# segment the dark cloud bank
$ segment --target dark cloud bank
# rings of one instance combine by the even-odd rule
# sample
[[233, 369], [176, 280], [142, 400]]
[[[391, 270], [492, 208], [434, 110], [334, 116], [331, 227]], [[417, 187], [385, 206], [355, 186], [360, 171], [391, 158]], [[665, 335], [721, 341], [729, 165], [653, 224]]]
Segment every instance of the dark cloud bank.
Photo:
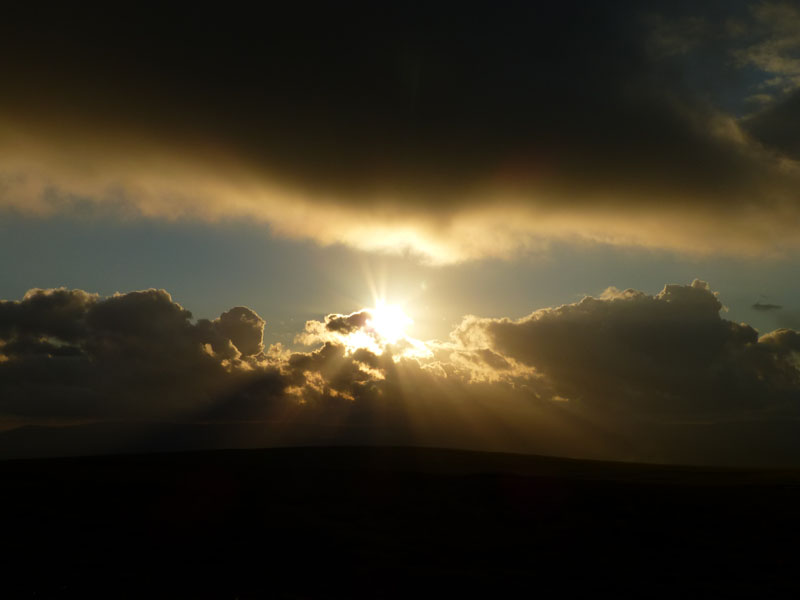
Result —
[[519, 320], [465, 317], [446, 342], [426, 342], [426, 353], [414, 355], [408, 342], [385, 346], [378, 352], [348, 346], [347, 337], [367, 326], [363, 313], [327, 316], [324, 322], [310, 322], [306, 330], [330, 335], [305, 353], [262, 344], [265, 321], [247, 307], [235, 307], [214, 320], [195, 320], [162, 289], [100, 297], [77, 289], [30, 290], [21, 301], [0, 301], [0, 413], [6, 426], [28, 424], [0, 435], [0, 452], [10, 455], [259, 444], [402, 443], [558, 454], [599, 458], [707, 463], [800, 465], [800, 332], [783, 329], [760, 336], [753, 328], [721, 318], [722, 303], [706, 284], [697, 280], [690, 285], [668, 285], [658, 295], [612, 289], [574, 304], [538, 310]]
[[[680, 251], [773, 254], [796, 248], [800, 174], [793, 134], [799, 121], [791, 30], [797, 10], [779, 2], [710, 3], [613, 1], [521, 4], [386, 3], [370, 8], [348, 4], [271, 7], [267, 19], [234, 11], [149, 10], [132, 7], [116, 16], [75, 8], [27, 12], [21, 5], [5, 13], [0, 28], [0, 159], [0, 206], [39, 215], [70, 209], [76, 201], [127, 207], [150, 217], [257, 218], [280, 233], [372, 249], [411, 249], [440, 262], [509, 254], [560, 238], [662, 247]], [[732, 108], [752, 96], [768, 102], [751, 115]]]

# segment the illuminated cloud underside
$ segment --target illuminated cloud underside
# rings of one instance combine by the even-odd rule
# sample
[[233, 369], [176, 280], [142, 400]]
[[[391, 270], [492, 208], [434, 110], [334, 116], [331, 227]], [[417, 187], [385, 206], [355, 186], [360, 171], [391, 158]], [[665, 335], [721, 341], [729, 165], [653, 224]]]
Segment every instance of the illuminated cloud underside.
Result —
[[235, 153], [181, 151], [167, 143], [145, 140], [126, 143], [76, 132], [72, 141], [67, 133], [54, 137], [46, 131], [22, 134], [5, 126], [0, 143], [0, 207], [24, 214], [44, 216], [70, 212], [80, 205], [122, 216], [140, 216], [151, 219], [254, 220], [265, 223], [279, 236], [313, 240], [324, 245], [340, 243], [368, 251], [409, 252], [437, 264], [544, 251], [550, 241], [591, 242], [660, 248], [695, 254], [774, 255], [793, 250], [800, 244], [795, 225], [799, 215], [794, 192], [800, 188], [800, 167], [793, 161], [766, 153], [728, 120], [725, 130], [707, 133], [759, 176], [757, 183], [749, 181], [739, 191], [723, 197], [714, 196], [720, 192], [643, 183], [630, 184], [622, 174], [593, 186], [579, 180], [579, 173], [533, 182], [523, 177], [512, 186], [489, 181], [466, 197], [438, 199], [421, 196], [404, 200], [387, 195], [354, 199], [291, 188], [253, 165], [235, 158]]

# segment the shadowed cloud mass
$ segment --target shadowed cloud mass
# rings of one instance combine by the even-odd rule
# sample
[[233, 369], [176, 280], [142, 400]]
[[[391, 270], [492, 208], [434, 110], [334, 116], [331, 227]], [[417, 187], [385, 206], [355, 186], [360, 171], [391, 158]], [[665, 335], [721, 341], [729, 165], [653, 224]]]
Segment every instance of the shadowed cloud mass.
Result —
[[[72, 423], [137, 419], [186, 423], [265, 422], [288, 431], [311, 424], [335, 429], [343, 442], [355, 431], [368, 432], [378, 441], [400, 433], [427, 445], [454, 444], [496, 450], [532, 450], [583, 456], [669, 460], [679, 458], [687, 436], [698, 436], [728, 461], [737, 461], [742, 450], [723, 441], [730, 427], [760, 429], [779, 418], [790, 424], [800, 417], [800, 332], [784, 329], [761, 335], [749, 326], [721, 318], [722, 303], [705, 282], [696, 280], [690, 285], [667, 285], [658, 295], [610, 288], [602, 295], [558, 307], [540, 309], [521, 319], [465, 317], [446, 341], [401, 339], [394, 343], [380, 343], [374, 332], [352, 337], [369, 327], [363, 311], [309, 322], [299, 340], [312, 346], [305, 352], [261, 343], [265, 320], [246, 307], [235, 307], [214, 320], [196, 320], [164, 290], [149, 290], [102, 297], [79, 290], [30, 290], [21, 301], [0, 301], [0, 413], [5, 423]], [[690, 433], [701, 424], [703, 433]]]
[[[553, 239], [658, 247], [685, 252], [767, 256], [796, 250], [800, 168], [788, 132], [797, 123], [796, 8], [784, 3], [649, 3], [633, 10], [624, 2], [516, 6], [423, 6], [274, 8], [269, 21], [222, 13], [160, 11], [157, 19], [142, 9], [103, 18], [77, 10], [28, 13], [12, 9], [0, 27], [0, 76], [5, 84], [0, 106], [0, 207], [29, 214], [49, 215], [78, 208], [159, 219], [256, 219], [281, 235], [372, 250], [410, 251], [438, 263], [543, 250]], [[740, 108], [760, 94], [757, 110]]]

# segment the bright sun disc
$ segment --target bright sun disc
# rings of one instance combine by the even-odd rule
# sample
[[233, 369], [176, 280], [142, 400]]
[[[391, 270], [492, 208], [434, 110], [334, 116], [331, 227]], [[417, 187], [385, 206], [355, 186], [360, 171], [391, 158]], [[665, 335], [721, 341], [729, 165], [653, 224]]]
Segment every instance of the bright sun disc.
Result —
[[371, 317], [367, 322], [368, 327], [374, 331], [379, 337], [382, 340], [389, 343], [395, 343], [399, 340], [405, 337], [405, 329], [414, 322], [398, 305], [388, 305], [380, 303], [374, 308], [369, 310]]

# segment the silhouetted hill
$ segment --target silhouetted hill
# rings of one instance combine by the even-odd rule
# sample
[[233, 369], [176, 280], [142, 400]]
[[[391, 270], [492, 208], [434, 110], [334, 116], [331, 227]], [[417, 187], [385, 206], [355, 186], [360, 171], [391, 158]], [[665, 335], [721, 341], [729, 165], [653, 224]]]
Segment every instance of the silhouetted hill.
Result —
[[0, 459], [37, 458], [210, 450], [313, 446], [364, 446], [443, 447], [482, 451], [559, 456], [598, 460], [664, 464], [716, 465], [731, 467], [800, 469], [800, 423], [791, 419], [777, 418], [772, 420], [748, 422], [637, 424], [632, 435], [604, 435], [602, 445], [593, 448], [580, 446], [574, 440], [533, 432], [523, 436], [488, 437], [467, 428], [456, 428], [425, 433], [392, 424], [363, 426], [321, 422], [240, 421], [236, 422], [181, 423], [149, 421], [100, 422], [66, 426], [26, 426], [0, 432]]
[[4, 518], [2, 560], [7, 597], [176, 597], [251, 598], [490, 596], [620, 592], [645, 596], [737, 593], [754, 596], [795, 590], [796, 541], [800, 532], [800, 472], [653, 466], [421, 448], [336, 447], [214, 451], [0, 462], [0, 496]]

